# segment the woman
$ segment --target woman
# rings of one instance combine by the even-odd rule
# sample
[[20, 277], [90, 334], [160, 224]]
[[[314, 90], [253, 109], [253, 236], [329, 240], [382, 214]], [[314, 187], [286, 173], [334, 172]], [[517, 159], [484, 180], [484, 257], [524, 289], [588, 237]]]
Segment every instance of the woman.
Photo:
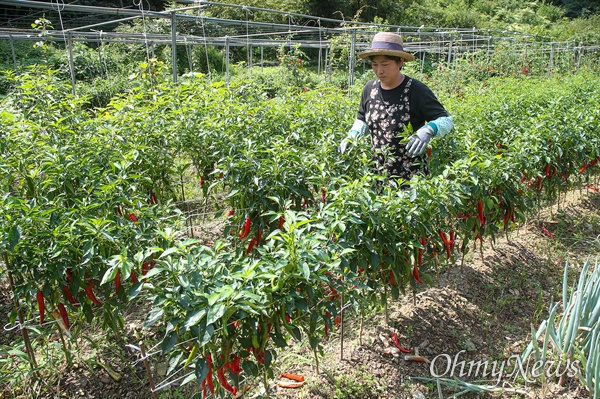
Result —
[[[454, 126], [452, 119], [433, 93], [425, 84], [400, 72], [405, 62], [414, 60], [414, 56], [404, 51], [402, 37], [394, 33], [381, 32], [374, 36], [370, 49], [358, 54], [361, 59], [369, 58], [377, 78], [368, 82], [364, 87], [357, 117], [347, 137], [340, 145], [340, 151], [345, 153], [348, 143], [369, 131], [377, 169], [388, 177], [408, 180], [419, 171], [426, 173], [426, 155], [421, 155], [433, 137], [440, 137], [449, 132]], [[406, 145], [403, 141], [408, 136], [407, 128], [410, 124], [414, 132]]]

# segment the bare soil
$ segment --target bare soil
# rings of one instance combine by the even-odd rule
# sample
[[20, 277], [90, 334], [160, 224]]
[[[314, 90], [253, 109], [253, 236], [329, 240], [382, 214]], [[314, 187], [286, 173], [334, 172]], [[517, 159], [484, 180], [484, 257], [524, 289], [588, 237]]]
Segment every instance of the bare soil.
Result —
[[[361, 345], [359, 341], [360, 316], [349, 310], [344, 321], [343, 359], [341, 352], [341, 330], [333, 331], [324, 346], [317, 374], [314, 358], [306, 343], [300, 342], [279, 354], [275, 367], [275, 377], [281, 372], [303, 374], [307, 380], [300, 389], [277, 388], [277, 378], [268, 381], [273, 396], [286, 399], [381, 398], [438, 398], [438, 391], [435, 382], [414, 379], [432, 377], [429, 364], [383, 353], [382, 335], [390, 345], [390, 334], [397, 333], [401, 344], [436, 365], [439, 375], [446, 370], [445, 356], [466, 361], [501, 361], [522, 353], [530, 338], [532, 324], [536, 328], [547, 316], [550, 302], [560, 300], [565, 261], [570, 261], [570, 277], [575, 280], [582, 265], [589, 256], [593, 260], [600, 252], [600, 194], [594, 191], [584, 192], [584, 196], [575, 191], [561, 201], [560, 210], [554, 205], [545, 208], [521, 227], [510, 232], [509, 238], [499, 236], [494, 244], [486, 240], [481, 251], [479, 247], [468, 254], [461, 268], [459, 258], [441, 270], [434, 286], [419, 286], [415, 294], [410, 293], [388, 303], [388, 323], [382, 309], [366, 309]], [[91, 398], [126, 399], [151, 398], [148, 377], [138, 350], [127, 345], [139, 346], [140, 340], [150, 345], [161, 338], [158, 332], [141, 327], [149, 307], [147, 303], [133, 302], [125, 317], [125, 331], [122, 337], [103, 336], [83, 325], [73, 327], [82, 330], [77, 340], [67, 341], [73, 354], [73, 363], [68, 365], [61, 350], [57, 333], [46, 342], [38, 341], [37, 346], [42, 365], [42, 377], [36, 384], [21, 371], [13, 376], [0, 376], [0, 398]], [[550, 381], [546, 398], [588, 398], [589, 394], [573, 377]], [[18, 330], [3, 331], [0, 337], [0, 363], [9, 358], [8, 350], [16, 347], [20, 339]], [[158, 392], [160, 398], [187, 398], [194, 395], [194, 383], [181, 387], [176, 383]], [[5, 281], [0, 292], [0, 324], [10, 326], [9, 315], [13, 307]], [[151, 356], [149, 366], [158, 385], [164, 378], [166, 363], [158, 356]], [[210, 241], [219, 235], [219, 223], [195, 229], [195, 235]], [[522, 388], [533, 397], [541, 397], [539, 385], [510, 380], [510, 387]], [[254, 381], [244, 397], [259, 397], [264, 388], [260, 381]], [[107, 365], [122, 376], [118, 383], [94, 360]], [[525, 397], [514, 393], [500, 393], [493, 396], [502, 398]], [[493, 397], [489, 394], [470, 394], [462, 397]], [[457, 392], [443, 387], [443, 397]], [[551, 238], [541, 230], [545, 227], [556, 237]], [[29, 366], [21, 360], [21, 370]], [[34, 340], [39, 336], [31, 333]]]

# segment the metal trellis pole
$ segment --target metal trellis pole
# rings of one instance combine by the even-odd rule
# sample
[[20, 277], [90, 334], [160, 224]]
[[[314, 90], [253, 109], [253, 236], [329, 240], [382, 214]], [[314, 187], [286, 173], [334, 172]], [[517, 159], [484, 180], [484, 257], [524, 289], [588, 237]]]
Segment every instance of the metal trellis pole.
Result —
[[176, 34], [177, 30], [176, 25], [176, 12], [173, 11], [171, 14], [171, 35], [172, 57], [172, 70], [173, 76], [172, 78], [174, 83], [177, 83], [177, 51]]
[[349, 87], [353, 86], [354, 78], [354, 72], [355, 54], [356, 34], [356, 30], [352, 30], [351, 43], [349, 58]]
[[322, 75], [321, 74], [321, 70], [322, 54], [322, 48], [323, 47], [319, 46], [318, 59], [318, 76]]
[[253, 66], [253, 48], [252, 44], [249, 45], [248, 54], [248, 66], [250, 70], [250, 74]]
[[18, 68], [16, 54], [14, 46], [14, 43], [12, 35], [10, 36], [9, 37], [11, 50], [13, 61], [15, 73], [18, 73]]
[[226, 66], [226, 80], [228, 83], [230, 78], [229, 69], [230, 60], [229, 49], [230, 45], [229, 44], [229, 38], [230, 37], [226, 36], [225, 41], [225, 46]]
[[69, 31], [67, 42], [68, 54], [70, 71], [72, 84], [72, 92], [75, 97], [76, 95], [76, 85], [74, 69], [73, 50], [73, 45], [72, 36], [70, 32]]

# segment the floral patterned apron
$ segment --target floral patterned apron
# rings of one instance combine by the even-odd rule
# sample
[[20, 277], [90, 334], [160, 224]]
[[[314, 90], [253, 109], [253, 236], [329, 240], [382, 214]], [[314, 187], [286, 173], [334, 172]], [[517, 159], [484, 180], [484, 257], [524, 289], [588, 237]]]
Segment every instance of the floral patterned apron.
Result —
[[410, 110], [409, 95], [413, 79], [409, 78], [404, 88], [400, 101], [392, 104], [384, 100], [381, 91], [381, 83], [378, 79], [373, 82], [369, 100], [369, 108], [365, 115], [365, 119], [370, 131], [372, 146], [377, 172], [385, 175], [390, 178], [400, 178], [408, 181], [415, 173], [420, 171], [426, 173], [426, 166], [422, 156], [414, 157], [409, 155], [405, 148], [405, 144], [399, 142], [405, 137], [404, 128], [410, 121]]

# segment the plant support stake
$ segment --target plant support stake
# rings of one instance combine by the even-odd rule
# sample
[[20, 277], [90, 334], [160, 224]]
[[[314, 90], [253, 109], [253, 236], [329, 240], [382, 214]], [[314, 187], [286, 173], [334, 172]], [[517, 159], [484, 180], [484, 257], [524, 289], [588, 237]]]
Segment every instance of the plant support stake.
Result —
[[172, 58], [172, 65], [173, 83], [177, 83], [177, 50], [176, 35], [177, 31], [176, 22], [176, 13], [174, 10], [171, 14], [171, 36]]
[[4, 253], [3, 255], [9, 281], [9, 285], [10, 289], [13, 294], [14, 305], [17, 311], [18, 319], [19, 317], [20, 329], [23, 337], [27, 352], [30, 363], [35, 376], [37, 377], [37, 373], [35, 370], [38, 368], [35, 356], [28, 333], [27, 328], [23, 327], [25, 322], [18, 298], [14, 288], [14, 281], [10, 270], [9, 261], [7, 253]]
[[158, 399], [158, 395], [155, 391], [155, 385], [152, 373], [149, 364], [145, 348], [143, 341], [140, 341], [139, 344], [140, 350], [145, 368], [147, 373], [151, 391], [154, 399]]

